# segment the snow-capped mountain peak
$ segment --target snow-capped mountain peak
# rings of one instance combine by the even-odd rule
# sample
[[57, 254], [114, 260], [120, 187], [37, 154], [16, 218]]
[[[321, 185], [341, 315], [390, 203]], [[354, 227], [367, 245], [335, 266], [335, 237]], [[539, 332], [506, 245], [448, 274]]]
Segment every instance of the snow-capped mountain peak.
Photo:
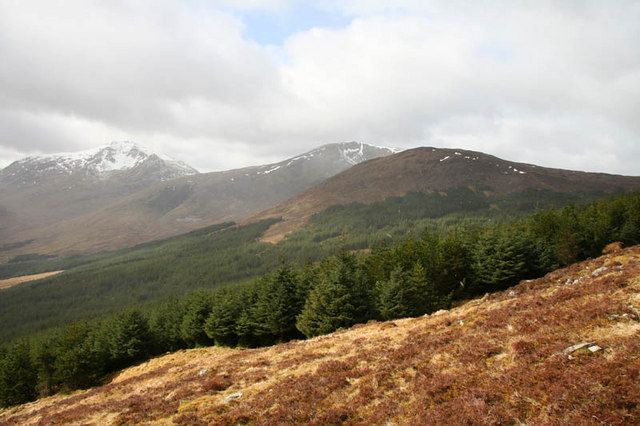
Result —
[[139, 165], [153, 155], [173, 163], [180, 163], [172, 159], [155, 154], [151, 151], [142, 147], [134, 142], [126, 141], [115, 141], [106, 146], [82, 151], [52, 154], [51, 155], [28, 157], [20, 161], [22, 163], [53, 163], [53, 167], [57, 166], [70, 171], [74, 169], [85, 169], [95, 171], [99, 174], [114, 171], [131, 169]]
[[258, 175], [265, 175], [274, 172], [286, 173], [290, 167], [301, 167], [306, 163], [321, 164], [325, 164], [326, 169], [332, 171], [327, 177], [349, 167], [371, 159], [396, 153], [400, 151], [399, 149], [380, 147], [360, 142], [344, 142], [324, 145], [300, 155], [288, 159], [278, 163], [269, 164], [259, 167]]
[[76, 152], [70, 152], [28, 157], [15, 162], [0, 172], [0, 177], [16, 181], [22, 184], [37, 184], [47, 178], [68, 175], [91, 176], [99, 178], [106, 178], [117, 172], [131, 171], [141, 169], [153, 180], [163, 180], [199, 173], [195, 169], [182, 162], [173, 159], [165, 155], [160, 155], [131, 141], [115, 141], [102, 147]]
[[340, 152], [341, 158], [348, 163], [354, 165], [358, 164], [365, 160], [364, 153], [364, 144], [361, 142], [356, 145], [357, 146], [351, 147], [347, 146], [341, 147]]
[[149, 158], [149, 154], [143, 151], [135, 144], [128, 141], [122, 142], [113, 142], [106, 147], [100, 149], [92, 155], [84, 159], [87, 165], [92, 167], [100, 173], [118, 170], [126, 170], [135, 167], [144, 161]]

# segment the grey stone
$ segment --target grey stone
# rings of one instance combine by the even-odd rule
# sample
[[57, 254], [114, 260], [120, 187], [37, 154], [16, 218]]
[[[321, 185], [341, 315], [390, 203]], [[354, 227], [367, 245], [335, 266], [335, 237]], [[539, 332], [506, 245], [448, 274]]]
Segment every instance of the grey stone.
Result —
[[608, 268], [604, 266], [598, 268], [591, 273], [592, 277], [596, 277], [600, 275], [608, 270]]
[[236, 392], [231, 394], [230, 394], [225, 397], [224, 400], [227, 403], [231, 401], [239, 398], [243, 396], [242, 392]]
[[584, 343], [579, 343], [571, 346], [563, 350], [563, 354], [565, 355], [569, 355], [574, 352], [580, 349], [596, 345], [595, 342], [582, 342]]

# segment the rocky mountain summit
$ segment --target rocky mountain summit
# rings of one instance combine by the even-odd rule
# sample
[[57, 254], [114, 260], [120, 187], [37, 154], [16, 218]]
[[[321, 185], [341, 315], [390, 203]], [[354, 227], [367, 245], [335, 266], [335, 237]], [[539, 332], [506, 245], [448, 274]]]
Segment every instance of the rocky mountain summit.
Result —
[[70, 176], [83, 178], [96, 177], [106, 179], [118, 173], [140, 169], [152, 179], [165, 180], [199, 173], [195, 169], [183, 162], [175, 160], [165, 155], [155, 153], [135, 143], [127, 141], [114, 141], [108, 145], [100, 148], [70, 153], [62, 153], [43, 156], [32, 156], [14, 162], [0, 171], [0, 185], [6, 186], [15, 185], [26, 187], [43, 183], [47, 179], [53, 179]]

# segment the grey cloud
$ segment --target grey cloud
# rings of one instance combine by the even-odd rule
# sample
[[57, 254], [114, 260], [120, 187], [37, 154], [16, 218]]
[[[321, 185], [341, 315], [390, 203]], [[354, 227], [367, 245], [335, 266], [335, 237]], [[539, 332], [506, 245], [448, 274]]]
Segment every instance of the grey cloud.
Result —
[[263, 47], [245, 38], [241, 16], [224, 11], [273, 8], [278, 14], [292, 4], [287, 0], [228, 2], [217, 3], [225, 9], [216, 10], [207, 2], [135, 1], [125, 2], [71, 1], [7, 1], [0, 16], [0, 126], [0, 156], [18, 152], [69, 150], [127, 137], [157, 147], [204, 170], [256, 164], [295, 154], [323, 143], [356, 139], [374, 143], [399, 146], [437, 145], [476, 149], [516, 160], [555, 166], [640, 175], [640, 48], [640, 5], [636, 2], [484, 2], [398, 0], [390, 10], [388, 1], [360, 0], [315, 3], [351, 17], [351, 24], [337, 29], [317, 28], [293, 35], [280, 47]]

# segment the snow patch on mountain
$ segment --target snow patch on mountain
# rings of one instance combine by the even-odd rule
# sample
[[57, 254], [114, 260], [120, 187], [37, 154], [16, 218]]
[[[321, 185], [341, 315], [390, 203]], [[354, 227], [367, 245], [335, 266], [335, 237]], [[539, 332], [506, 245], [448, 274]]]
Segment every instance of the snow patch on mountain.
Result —
[[348, 163], [354, 165], [358, 164], [364, 160], [364, 143], [359, 143], [357, 147], [351, 148], [342, 148], [340, 152], [342, 159]]
[[184, 163], [173, 159], [165, 155], [160, 155], [129, 141], [115, 141], [104, 147], [76, 152], [61, 153], [44, 156], [36, 156], [28, 157], [16, 163], [24, 169], [35, 167], [42, 172], [53, 172], [57, 171], [71, 173], [77, 170], [82, 170], [99, 175], [111, 172], [127, 170], [135, 168], [154, 156], [176, 171], [176, 176], [194, 175], [197, 171]]
[[258, 175], [265, 175], [279, 170], [283, 173], [286, 168], [296, 164], [301, 161], [313, 160], [320, 162], [325, 161], [336, 162], [341, 162], [351, 166], [356, 165], [362, 162], [384, 155], [395, 154], [403, 149], [374, 146], [359, 142], [345, 142], [325, 145], [305, 153], [281, 162], [268, 165], [260, 166], [259, 171], [255, 172]]

